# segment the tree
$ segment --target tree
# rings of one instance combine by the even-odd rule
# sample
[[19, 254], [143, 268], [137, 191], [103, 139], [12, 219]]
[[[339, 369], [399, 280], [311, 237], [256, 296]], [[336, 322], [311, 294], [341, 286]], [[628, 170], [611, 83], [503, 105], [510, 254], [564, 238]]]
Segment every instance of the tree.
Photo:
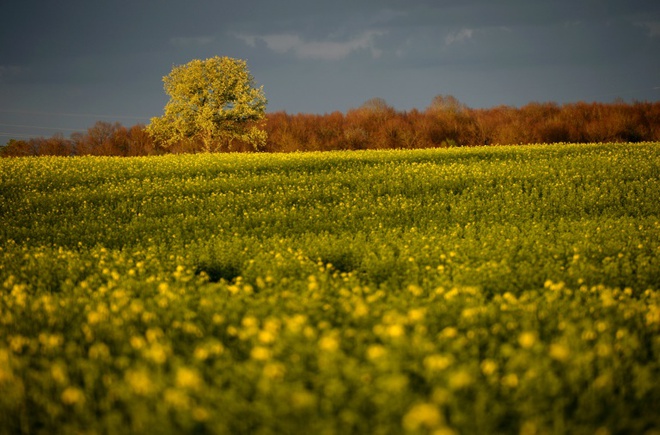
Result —
[[257, 149], [265, 145], [267, 132], [259, 128], [258, 122], [264, 118], [267, 101], [263, 92], [263, 87], [255, 88], [253, 79], [244, 60], [216, 56], [205, 60], [194, 60], [184, 65], [176, 66], [172, 69], [171, 73], [163, 78], [165, 92], [171, 97], [164, 109], [164, 116], [152, 118], [147, 130], [155, 139], [168, 146], [181, 141], [200, 141], [206, 152], [217, 150], [222, 145], [231, 150], [232, 141], [237, 140], [247, 142]]
[[444, 112], [448, 112], [452, 114], [461, 114], [467, 111], [467, 106], [462, 103], [455, 97], [451, 95], [445, 95], [439, 94], [434, 97], [430, 105], [426, 110], [430, 113]]

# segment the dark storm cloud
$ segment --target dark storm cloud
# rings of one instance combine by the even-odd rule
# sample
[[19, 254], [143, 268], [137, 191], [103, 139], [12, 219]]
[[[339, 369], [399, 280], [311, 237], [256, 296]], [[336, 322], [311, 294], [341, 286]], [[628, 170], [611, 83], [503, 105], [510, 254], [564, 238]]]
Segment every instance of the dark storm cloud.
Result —
[[424, 66], [456, 63], [482, 64], [491, 63], [491, 67], [502, 67], [533, 63], [546, 64], [562, 64], [571, 62], [599, 64], [626, 60], [636, 52], [644, 52], [649, 56], [659, 46], [653, 35], [658, 16], [657, 7], [643, 8], [642, 2], [565, 2], [563, 7], [559, 2], [510, 1], [506, 2], [442, 2], [440, 7], [437, 2], [378, 2], [365, 7], [365, 2], [358, 2], [358, 8], [353, 7], [348, 15], [346, 9], [336, 8], [334, 13], [328, 10], [306, 15], [304, 7], [296, 19], [308, 25], [268, 26], [256, 30], [250, 27], [233, 26], [234, 35], [250, 46], [255, 47], [260, 42], [274, 52], [296, 58], [338, 60], [359, 49], [364, 49], [379, 58], [410, 62]]
[[[326, 56], [331, 59], [341, 59], [342, 45], [358, 49], [368, 46], [383, 52], [400, 53], [413, 43], [417, 51], [428, 52], [428, 57], [436, 56], [443, 43], [460, 42], [479, 36], [493, 36], [508, 44], [493, 52], [515, 53], [519, 46], [513, 38], [532, 38], [525, 42], [531, 46], [538, 39], [541, 49], [557, 40], [555, 48], [571, 52], [572, 46], [587, 45], [591, 48], [610, 47], [615, 48], [629, 38], [622, 30], [636, 30], [640, 35], [651, 34], [659, 19], [659, 6], [649, 6], [647, 2], [594, 1], [570, 2], [504, 1], [349, 1], [321, 2], [298, 1], [282, 2], [261, 1], [243, 2], [184, 1], [92, 2], [87, 1], [39, 2], [29, 1], [15, 2], [3, 16], [0, 31], [3, 42], [0, 52], [1, 66], [20, 66], [51, 61], [74, 62], [76, 58], [95, 61], [94, 57], [150, 54], [188, 49], [220, 47], [234, 35], [255, 46], [255, 38], [263, 40], [273, 51], [313, 58], [313, 51], [336, 50], [337, 54]], [[390, 35], [389, 45], [377, 46], [375, 36]], [[497, 30], [510, 31], [511, 38], [497, 34]], [[479, 46], [462, 47], [479, 53]], [[576, 39], [562, 38], [570, 32]]]
[[160, 79], [175, 65], [194, 59], [222, 55], [247, 59], [251, 71], [269, 96], [269, 110], [316, 112], [345, 110], [373, 97], [381, 97], [398, 108], [425, 107], [436, 93], [452, 94], [473, 107], [507, 104], [521, 105], [533, 100], [565, 102], [586, 99], [632, 98], [658, 100], [660, 90], [660, 2], [607, 0], [536, 1], [530, 0], [416, 0], [254, 1], [170, 0], [62, 1], [12, 0], [0, 16], [0, 103], [0, 118], [13, 110], [134, 114], [146, 118], [159, 114], [166, 99]]

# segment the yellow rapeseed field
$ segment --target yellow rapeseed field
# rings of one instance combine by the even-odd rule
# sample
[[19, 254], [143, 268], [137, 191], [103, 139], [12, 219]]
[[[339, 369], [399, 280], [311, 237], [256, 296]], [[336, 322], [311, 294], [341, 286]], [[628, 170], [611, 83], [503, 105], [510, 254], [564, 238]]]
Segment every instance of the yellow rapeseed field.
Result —
[[660, 143], [547, 145], [436, 150], [291, 154], [210, 154], [131, 158], [25, 158], [0, 161], [0, 433], [198, 433], [441, 434], [660, 433]]

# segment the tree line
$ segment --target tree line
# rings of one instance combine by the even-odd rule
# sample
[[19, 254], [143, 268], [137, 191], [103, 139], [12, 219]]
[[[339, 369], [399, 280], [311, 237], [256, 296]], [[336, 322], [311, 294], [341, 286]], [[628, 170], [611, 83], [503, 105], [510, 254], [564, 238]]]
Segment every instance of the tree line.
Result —
[[[267, 114], [260, 126], [267, 134], [267, 140], [258, 150], [266, 152], [281, 152], [380, 149], [401, 149], [508, 144], [660, 141], [660, 102], [573, 103], [560, 105], [551, 102], [543, 103], [534, 102], [521, 107], [501, 106], [483, 109], [469, 108], [452, 96], [438, 95], [425, 110], [398, 111], [379, 98], [369, 100], [359, 107], [343, 113], [316, 114], [277, 112]], [[120, 124], [98, 121], [85, 132], [72, 134], [67, 138], [60, 134], [47, 138], [41, 137], [24, 140], [12, 140], [0, 150], [2, 157], [47, 155], [68, 156], [93, 155], [116, 156], [143, 156], [173, 153], [196, 153], [208, 150], [208, 143], [187, 139], [167, 143], [149, 134], [147, 127], [140, 124], [128, 128]], [[220, 143], [216, 148], [218, 152], [254, 151], [254, 146], [246, 141], [237, 140], [230, 143]]]

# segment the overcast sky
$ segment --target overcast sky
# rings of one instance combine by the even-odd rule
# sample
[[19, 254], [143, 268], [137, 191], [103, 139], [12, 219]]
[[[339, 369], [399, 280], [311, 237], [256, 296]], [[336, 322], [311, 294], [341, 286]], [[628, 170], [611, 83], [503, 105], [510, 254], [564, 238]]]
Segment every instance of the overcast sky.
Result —
[[533, 101], [554, 101], [561, 104], [575, 101], [660, 100], [660, 0], [331, 0], [60, 0], [9, 0], [3, 4], [0, 22], [0, 144], [13, 137], [49, 136], [58, 131], [67, 136], [74, 130], [84, 130], [98, 120], [132, 125], [149, 122], [149, 118], [160, 115], [167, 100], [161, 81], [173, 66], [218, 55], [245, 59], [258, 85], [263, 85], [269, 102], [268, 111], [324, 113], [358, 107], [368, 99], [379, 97], [398, 110], [425, 109], [436, 94], [451, 94], [470, 107], [521, 106]]

